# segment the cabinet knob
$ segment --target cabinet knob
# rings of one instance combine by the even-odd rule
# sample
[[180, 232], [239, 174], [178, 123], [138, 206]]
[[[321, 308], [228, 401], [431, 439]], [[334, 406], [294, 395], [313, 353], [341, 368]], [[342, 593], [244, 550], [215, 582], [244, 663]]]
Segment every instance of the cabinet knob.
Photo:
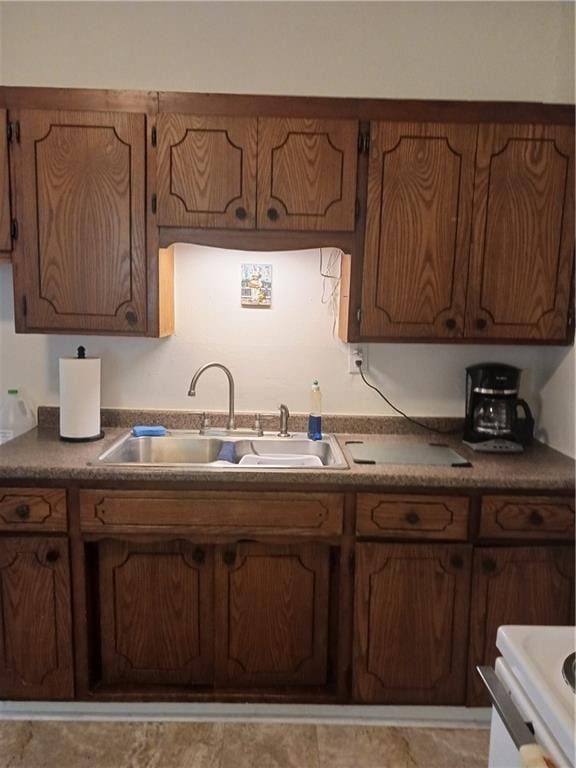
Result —
[[490, 558], [484, 558], [482, 562], [482, 567], [485, 573], [494, 573], [496, 570], [496, 563], [494, 559]]
[[450, 563], [452, 567], [456, 569], [460, 569], [463, 567], [464, 563], [463, 558], [459, 555], [452, 555], [450, 559]]
[[406, 521], [411, 525], [415, 525], [419, 523], [420, 521], [420, 517], [417, 512], [412, 511], [408, 512], [405, 516]]
[[247, 212], [245, 208], [241, 206], [236, 208], [235, 213], [236, 218], [240, 220], [245, 220], [247, 216]]
[[60, 555], [59, 551], [54, 549], [52, 549], [47, 552], [46, 557], [46, 561], [49, 563], [53, 563], [57, 561], [59, 559]]
[[457, 324], [455, 319], [453, 318], [449, 318], [445, 320], [445, 327], [450, 330], [454, 330], [456, 328]]
[[192, 557], [193, 561], [201, 566], [205, 561], [205, 551], [201, 547], [197, 547], [194, 551]]
[[27, 520], [30, 515], [30, 508], [28, 504], [21, 504], [15, 508], [15, 513], [19, 519], [23, 520]]
[[223, 555], [223, 560], [226, 565], [231, 566], [235, 563], [236, 557], [236, 555], [234, 550], [226, 550]]
[[125, 317], [127, 321], [130, 325], [133, 325], [137, 323], [137, 317], [136, 313], [132, 310], [130, 310], [126, 312]]
[[279, 216], [279, 215], [278, 211], [274, 208], [270, 207], [267, 211], [267, 216], [270, 221], [274, 221], [278, 220]]
[[486, 328], [487, 324], [487, 321], [483, 318], [478, 318], [476, 321], [476, 327], [478, 330], [482, 330]]
[[532, 525], [539, 526], [543, 524], [544, 518], [542, 514], [538, 510], [534, 510], [530, 513], [529, 520]]

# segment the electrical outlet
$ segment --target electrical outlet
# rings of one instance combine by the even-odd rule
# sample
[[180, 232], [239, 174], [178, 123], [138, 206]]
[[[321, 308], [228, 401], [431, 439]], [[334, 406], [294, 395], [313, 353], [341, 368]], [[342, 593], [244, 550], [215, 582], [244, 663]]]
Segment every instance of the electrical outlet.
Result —
[[359, 374], [360, 372], [359, 366], [355, 363], [358, 361], [362, 361], [362, 370], [365, 374], [368, 369], [368, 347], [364, 345], [353, 344], [348, 346], [348, 373], [353, 374]]

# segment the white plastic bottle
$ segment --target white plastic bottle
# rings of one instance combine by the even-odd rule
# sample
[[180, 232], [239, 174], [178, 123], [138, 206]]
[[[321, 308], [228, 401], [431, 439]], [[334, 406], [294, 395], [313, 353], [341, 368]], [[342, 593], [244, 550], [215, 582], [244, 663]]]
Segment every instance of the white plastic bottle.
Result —
[[308, 438], [314, 440], [322, 440], [322, 434], [321, 418], [322, 408], [322, 398], [318, 380], [314, 380], [312, 385], [311, 396], [311, 406], [308, 424]]
[[36, 419], [32, 409], [20, 395], [17, 389], [9, 389], [6, 394], [0, 397], [0, 445], [35, 427], [36, 425]]

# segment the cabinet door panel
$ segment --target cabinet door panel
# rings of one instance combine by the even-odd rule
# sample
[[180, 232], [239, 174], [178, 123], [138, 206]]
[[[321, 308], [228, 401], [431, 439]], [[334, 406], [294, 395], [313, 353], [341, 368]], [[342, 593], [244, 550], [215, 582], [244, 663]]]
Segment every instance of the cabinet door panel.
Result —
[[0, 259], [4, 256], [8, 256], [12, 248], [11, 225], [10, 186], [9, 159], [8, 154], [7, 125], [7, 110], [0, 110]]
[[479, 130], [474, 199], [475, 232], [471, 252], [471, 274], [468, 298], [467, 336], [480, 338], [547, 339], [566, 339], [574, 247], [574, 132], [570, 126], [506, 125], [484, 125]]
[[216, 665], [217, 682], [223, 685], [323, 685], [326, 681], [329, 581], [329, 547], [318, 544], [303, 544], [287, 546], [241, 543], [234, 549], [223, 547], [217, 551], [216, 579], [217, 603]]
[[101, 648], [102, 656], [102, 676], [104, 684], [132, 683], [165, 685], [174, 684], [198, 684], [210, 682], [212, 673], [212, 651], [213, 611], [212, 607], [213, 559], [211, 547], [198, 547], [184, 541], [149, 544], [105, 540], [99, 546]]
[[18, 330], [90, 331], [132, 333], [146, 331], [145, 116], [137, 114], [111, 113], [22, 111], [18, 116], [21, 127], [21, 139], [16, 151], [16, 169], [20, 182], [17, 188], [17, 202], [21, 226], [22, 260], [15, 273], [15, 294], [20, 322]]
[[25, 538], [9, 537], [0, 539], [0, 698], [13, 699], [70, 699], [74, 697], [69, 565], [66, 539], [60, 538]]
[[258, 122], [258, 225], [259, 229], [353, 231], [355, 227], [355, 216], [358, 122], [353, 120], [325, 120], [274, 118], [261, 118]]
[[466, 648], [471, 557], [471, 548], [464, 545], [403, 545], [361, 544], [356, 547], [356, 559], [353, 696], [356, 701], [398, 704], [463, 704], [465, 694]]
[[468, 704], [472, 706], [488, 705], [489, 699], [476, 670], [476, 665], [493, 665], [498, 655], [496, 644], [497, 628], [502, 625], [564, 625], [574, 623], [573, 596], [574, 568], [574, 550], [570, 547], [534, 546], [509, 548], [483, 548], [475, 551], [474, 558], [472, 599], [470, 622], [470, 651], [468, 677]]
[[255, 227], [256, 203], [257, 120], [253, 118], [161, 114], [158, 119], [159, 147], [158, 163], [159, 191], [158, 225], [163, 226], [213, 227], [251, 229]]
[[471, 213], [476, 126], [466, 125], [375, 123], [371, 127], [367, 215], [362, 301], [361, 335], [367, 337], [444, 338], [461, 337], [463, 333], [468, 256], [471, 232]]

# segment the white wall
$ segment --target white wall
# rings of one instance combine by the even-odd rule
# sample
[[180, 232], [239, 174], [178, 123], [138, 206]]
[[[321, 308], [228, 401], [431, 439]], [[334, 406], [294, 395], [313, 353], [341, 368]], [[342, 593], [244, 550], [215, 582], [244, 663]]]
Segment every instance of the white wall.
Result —
[[[573, 101], [574, 8], [570, 3], [457, 3], [42, 3], [1, 3], [0, 70], [6, 84], [388, 97]], [[333, 337], [330, 307], [323, 304], [318, 251], [295, 254], [244, 254], [180, 245], [176, 253], [176, 334], [166, 341], [14, 335], [10, 266], [0, 266], [0, 387], [26, 385], [36, 403], [58, 403], [57, 360], [83, 340], [91, 352], [103, 356], [103, 405], [114, 406], [220, 409], [225, 405], [225, 379], [212, 371], [200, 383], [195, 402], [185, 395], [194, 368], [214, 358], [228, 364], [236, 375], [239, 410], [273, 410], [281, 399], [296, 411], [307, 409], [310, 379], [320, 377], [326, 412], [390, 413], [388, 406], [347, 372], [346, 348]], [[464, 366], [486, 360], [504, 361], [524, 368], [523, 392], [539, 410], [542, 434], [562, 451], [574, 452], [574, 351], [561, 348], [371, 344], [369, 359], [373, 379], [402, 407], [415, 415], [455, 415], [463, 413]], [[239, 263], [252, 260], [274, 264], [274, 297], [271, 311], [239, 308]]]

